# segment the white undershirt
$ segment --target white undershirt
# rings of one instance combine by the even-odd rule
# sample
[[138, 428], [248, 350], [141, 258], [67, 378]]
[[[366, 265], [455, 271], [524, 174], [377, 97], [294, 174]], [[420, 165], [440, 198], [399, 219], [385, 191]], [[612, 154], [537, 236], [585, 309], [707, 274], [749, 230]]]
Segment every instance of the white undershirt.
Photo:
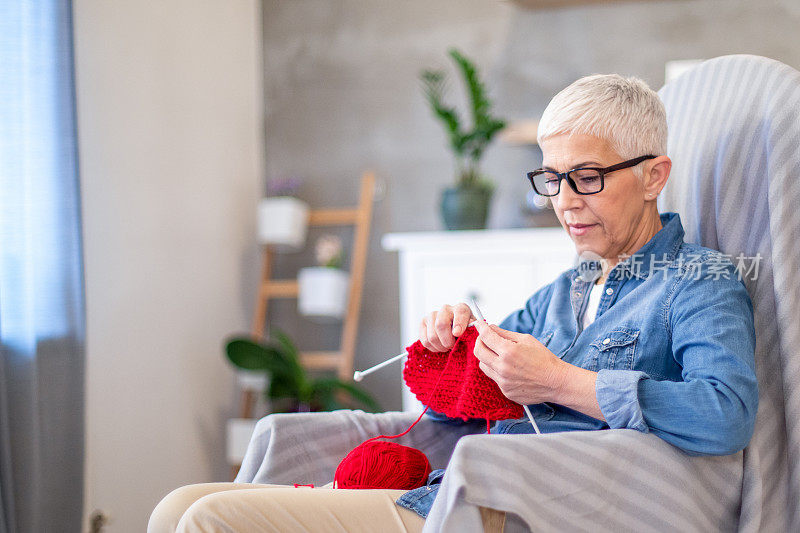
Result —
[[584, 329], [595, 320], [596, 314], [603, 291], [604, 284], [595, 283], [591, 289], [587, 306], [583, 319], [583, 325]]

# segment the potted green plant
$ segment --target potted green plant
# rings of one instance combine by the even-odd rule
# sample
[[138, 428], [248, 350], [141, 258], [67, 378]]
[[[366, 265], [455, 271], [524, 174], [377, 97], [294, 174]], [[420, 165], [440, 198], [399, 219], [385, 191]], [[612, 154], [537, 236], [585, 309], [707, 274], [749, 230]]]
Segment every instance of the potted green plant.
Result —
[[469, 97], [472, 120], [471, 128], [467, 128], [456, 109], [445, 104], [444, 99], [447, 78], [445, 72], [438, 70], [424, 70], [420, 75], [425, 95], [435, 115], [444, 125], [450, 146], [456, 159], [456, 186], [444, 189], [441, 200], [441, 212], [446, 227], [452, 230], [485, 228], [491, 199], [494, 188], [493, 183], [479, 170], [479, 163], [487, 147], [497, 133], [505, 127], [506, 122], [493, 116], [486, 89], [480, 79], [475, 65], [456, 49], [449, 49], [449, 54], [462, 76]]
[[226, 354], [231, 363], [243, 370], [269, 373], [269, 381], [264, 393], [275, 412], [298, 412], [321, 411], [352, 407], [362, 407], [370, 411], [380, 411], [380, 406], [372, 396], [360, 387], [331, 376], [311, 377], [300, 362], [298, 350], [288, 336], [279, 331], [275, 331], [268, 342], [258, 342], [249, 337], [234, 337], [228, 340], [225, 347]]

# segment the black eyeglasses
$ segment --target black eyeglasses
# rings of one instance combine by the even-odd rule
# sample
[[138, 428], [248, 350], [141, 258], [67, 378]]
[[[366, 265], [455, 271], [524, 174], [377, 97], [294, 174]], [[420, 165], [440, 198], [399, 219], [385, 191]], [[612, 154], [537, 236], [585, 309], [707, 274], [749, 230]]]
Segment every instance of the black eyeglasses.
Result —
[[586, 195], [595, 194], [603, 190], [605, 174], [635, 166], [643, 161], [657, 157], [653, 155], [645, 155], [616, 164], [605, 168], [587, 167], [576, 168], [562, 173], [541, 169], [526, 173], [528, 178], [535, 192], [542, 196], [550, 197], [555, 196], [560, 192], [560, 185], [562, 180], [566, 180], [572, 190], [577, 194]]

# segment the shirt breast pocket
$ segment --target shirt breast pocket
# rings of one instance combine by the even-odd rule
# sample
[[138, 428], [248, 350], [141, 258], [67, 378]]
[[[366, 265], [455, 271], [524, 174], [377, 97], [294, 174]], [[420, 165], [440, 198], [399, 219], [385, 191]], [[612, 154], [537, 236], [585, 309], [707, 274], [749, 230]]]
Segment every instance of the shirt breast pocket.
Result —
[[602, 369], [619, 369], [628, 370], [633, 369], [635, 354], [639, 331], [627, 328], [615, 328], [615, 329], [599, 337], [589, 345], [589, 351], [585, 368], [595, 371]]

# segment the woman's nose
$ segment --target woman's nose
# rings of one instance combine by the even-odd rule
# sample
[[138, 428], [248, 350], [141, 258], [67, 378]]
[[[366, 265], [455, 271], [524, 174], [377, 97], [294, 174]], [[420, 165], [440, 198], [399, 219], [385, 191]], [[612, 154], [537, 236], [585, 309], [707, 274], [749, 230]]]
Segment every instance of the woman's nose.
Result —
[[559, 192], [554, 199], [559, 210], [564, 211], [571, 209], [574, 209], [581, 206], [583, 202], [582, 196], [576, 193], [565, 180], [563, 180]]

